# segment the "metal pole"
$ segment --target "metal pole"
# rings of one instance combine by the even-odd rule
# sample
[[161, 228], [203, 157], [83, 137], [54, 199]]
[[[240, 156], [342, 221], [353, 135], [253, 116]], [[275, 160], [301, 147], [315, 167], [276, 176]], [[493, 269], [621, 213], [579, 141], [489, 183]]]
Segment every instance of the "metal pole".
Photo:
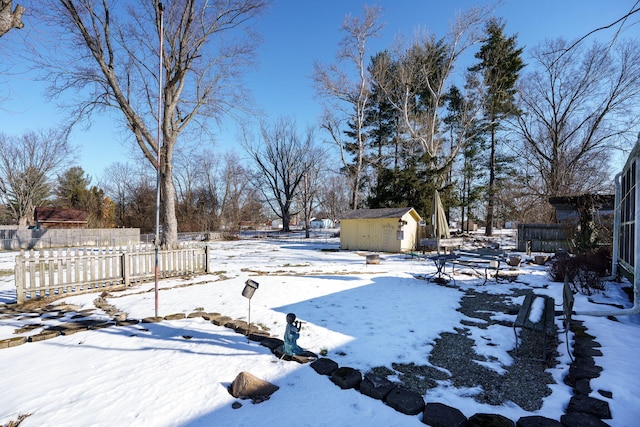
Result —
[[158, 317], [158, 299], [159, 263], [159, 239], [160, 213], [161, 175], [160, 171], [161, 163], [161, 145], [162, 103], [162, 91], [163, 87], [162, 83], [163, 63], [163, 25], [164, 7], [162, 3], [158, 3], [158, 8], [160, 15], [159, 48], [159, 69], [158, 78], [159, 86], [157, 119], [158, 117], [157, 136], [157, 165], [156, 163], [157, 177], [156, 206], [155, 239], [154, 238], [155, 251], [155, 268], [154, 272], [155, 286], [155, 316]]
[[250, 309], [251, 303], [251, 299], [249, 299], [248, 319], [247, 336], [247, 343], [251, 342], [250, 341], [251, 319], [250, 321], [250, 319], [251, 307]]

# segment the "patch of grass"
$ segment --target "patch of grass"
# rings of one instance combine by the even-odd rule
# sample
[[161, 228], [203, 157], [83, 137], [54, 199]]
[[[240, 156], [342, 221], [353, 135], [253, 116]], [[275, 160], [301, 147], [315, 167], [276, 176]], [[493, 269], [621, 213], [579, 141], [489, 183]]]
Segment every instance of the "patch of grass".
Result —
[[257, 327], [258, 326], [264, 331], [270, 331], [270, 328], [262, 323], [257, 323]]
[[197, 307], [193, 310], [196, 311], [204, 311], [204, 307]]
[[23, 414], [19, 415], [17, 420], [13, 421], [9, 421], [9, 423], [5, 426], [8, 427], [18, 427], [22, 421], [32, 414], [29, 413], [27, 414]]
[[0, 269], [0, 276], [10, 276], [14, 275], [14, 270], [8, 270]]

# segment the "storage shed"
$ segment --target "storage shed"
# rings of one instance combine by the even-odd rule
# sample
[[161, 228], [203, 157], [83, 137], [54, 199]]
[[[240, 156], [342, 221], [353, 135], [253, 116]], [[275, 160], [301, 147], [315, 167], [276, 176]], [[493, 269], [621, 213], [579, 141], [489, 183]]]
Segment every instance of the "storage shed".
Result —
[[87, 228], [88, 222], [88, 213], [82, 210], [67, 208], [57, 208], [37, 207], [34, 212], [34, 219], [38, 228]]
[[340, 217], [340, 248], [347, 250], [365, 250], [381, 252], [402, 252], [414, 250], [418, 245], [418, 227], [421, 219], [416, 210], [410, 207], [402, 208], [363, 209], [347, 211]]

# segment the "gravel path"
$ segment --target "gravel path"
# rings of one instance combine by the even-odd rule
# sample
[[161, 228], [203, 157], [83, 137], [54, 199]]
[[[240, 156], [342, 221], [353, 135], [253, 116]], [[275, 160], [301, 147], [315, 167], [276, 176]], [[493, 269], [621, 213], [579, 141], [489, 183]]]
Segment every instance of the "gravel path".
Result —
[[[429, 389], [437, 387], [438, 381], [447, 380], [457, 388], [480, 387], [483, 391], [472, 397], [478, 402], [493, 405], [501, 405], [510, 400], [529, 412], [542, 408], [542, 399], [552, 393], [549, 384], [555, 383], [550, 373], [544, 371], [550, 363], [555, 363], [555, 353], [553, 349], [557, 346], [556, 338], [551, 338], [547, 343], [547, 364], [522, 357], [515, 357], [512, 365], [505, 368], [506, 372], [500, 374], [477, 363], [488, 359], [475, 353], [473, 349], [474, 341], [469, 337], [470, 333], [469, 327], [485, 328], [496, 323], [511, 327], [510, 323], [499, 322], [490, 318], [494, 312], [517, 314], [518, 308], [510, 303], [510, 298], [519, 294], [504, 294], [500, 295], [481, 293], [469, 290], [462, 299], [459, 310], [472, 320], [462, 320], [461, 326], [453, 333], [449, 332], [441, 334], [430, 354], [429, 359], [430, 366], [421, 366], [413, 364], [393, 364], [391, 368], [381, 367], [372, 369], [377, 374], [383, 376], [397, 375], [399, 380], [407, 387], [421, 394], [428, 393]], [[524, 354], [541, 354], [542, 344], [542, 335], [524, 329], [520, 334], [521, 342], [520, 351]], [[477, 323], [473, 322], [473, 318], [480, 319]]]

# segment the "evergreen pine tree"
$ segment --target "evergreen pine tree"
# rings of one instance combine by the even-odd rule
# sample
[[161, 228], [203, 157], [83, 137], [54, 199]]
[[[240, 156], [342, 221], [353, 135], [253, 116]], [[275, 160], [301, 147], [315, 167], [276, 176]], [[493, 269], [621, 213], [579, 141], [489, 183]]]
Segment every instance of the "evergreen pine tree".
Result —
[[486, 31], [488, 37], [475, 57], [481, 61], [469, 70], [482, 73], [482, 83], [486, 90], [485, 107], [485, 119], [488, 123], [488, 130], [490, 134], [489, 175], [487, 202], [486, 227], [486, 235], [490, 236], [493, 232], [494, 210], [496, 200], [498, 160], [497, 133], [501, 124], [507, 117], [519, 114], [515, 104], [516, 84], [520, 71], [525, 65], [521, 57], [523, 49], [517, 47], [517, 41], [516, 36], [507, 37], [504, 33], [505, 24], [496, 18], [487, 22]]

